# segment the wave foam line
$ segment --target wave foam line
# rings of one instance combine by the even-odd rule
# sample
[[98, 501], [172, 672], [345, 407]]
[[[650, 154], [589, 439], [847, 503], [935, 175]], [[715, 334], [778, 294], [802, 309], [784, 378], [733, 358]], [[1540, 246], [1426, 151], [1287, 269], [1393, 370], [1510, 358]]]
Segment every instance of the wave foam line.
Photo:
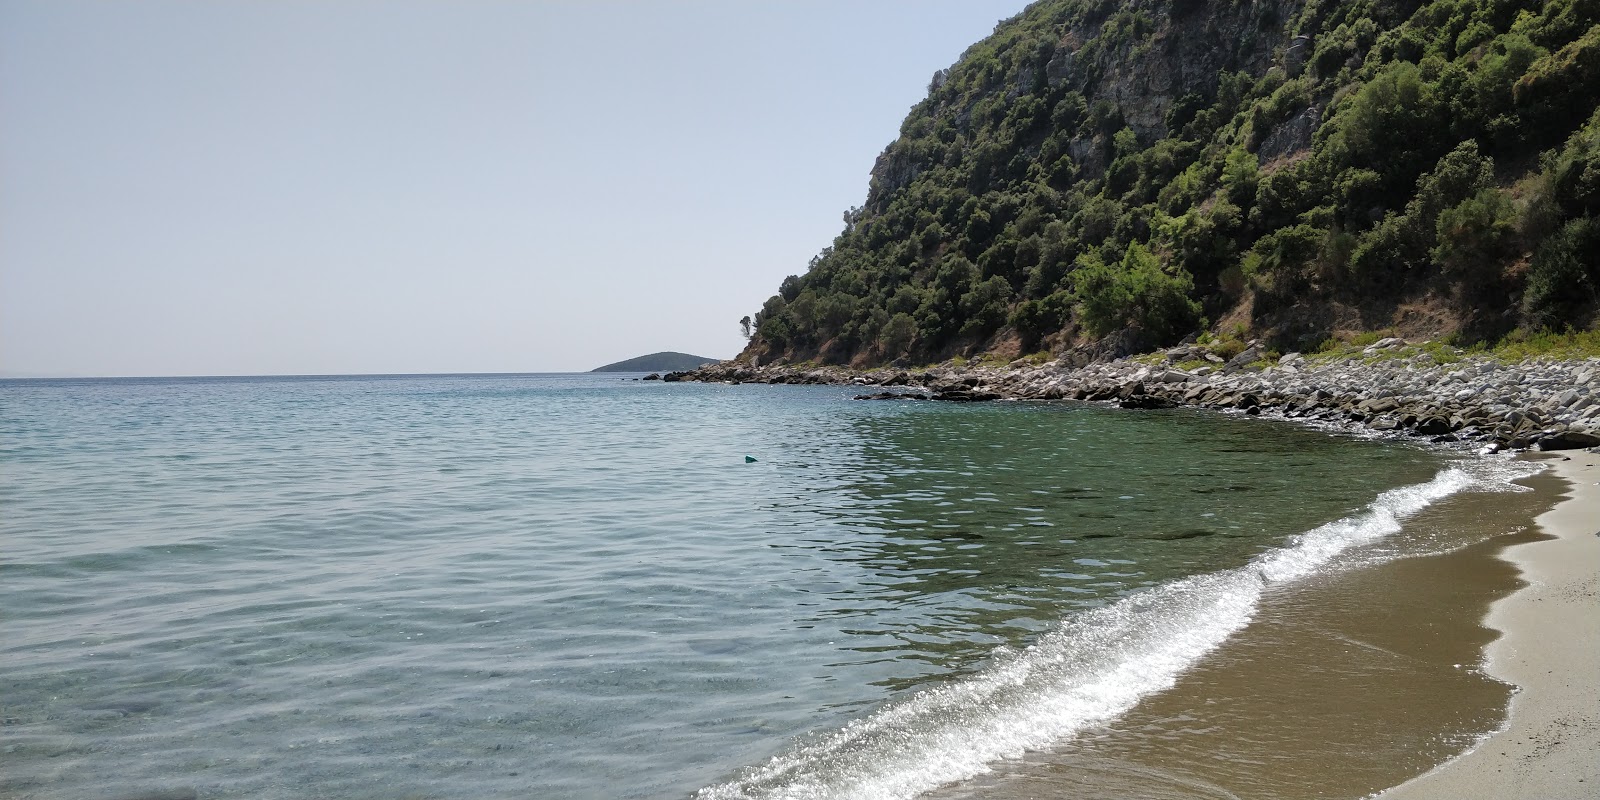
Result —
[[1252, 620], [1266, 587], [1310, 575], [1343, 551], [1399, 532], [1401, 521], [1441, 499], [1470, 488], [1510, 490], [1509, 480], [1529, 472], [1486, 465], [1442, 470], [1431, 482], [1385, 491], [1361, 513], [1309, 530], [1240, 568], [1190, 577], [1132, 594], [1106, 606], [1071, 616], [1023, 651], [997, 650], [996, 661], [976, 676], [921, 691], [821, 737], [804, 741], [733, 781], [699, 790], [698, 800], [794, 800], [905, 799], [987, 771], [991, 763], [1046, 746], [1128, 712], [1142, 697], [1172, 687], [1180, 674]]

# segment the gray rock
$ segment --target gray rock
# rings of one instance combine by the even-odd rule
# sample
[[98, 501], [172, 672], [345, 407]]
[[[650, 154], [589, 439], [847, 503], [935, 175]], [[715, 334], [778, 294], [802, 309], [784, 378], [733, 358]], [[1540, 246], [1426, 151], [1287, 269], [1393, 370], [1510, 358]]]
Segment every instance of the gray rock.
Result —
[[1121, 408], [1146, 410], [1153, 409], [1164, 409], [1177, 407], [1177, 403], [1166, 398], [1152, 395], [1143, 395], [1121, 400], [1119, 404]]
[[1581, 449], [1600, 445], [1600, 435], [1582, 431], [1570, 429], [1541, 438], [1538, 442], [1538, 450], [1543, 451], [1551, 451]]
[[1065, 47], [1058, 47], [1046, 65], [1045, 71], [1047, 83], [1052, 87], [1058, 86], [1070, 76], [1072, 70], [1073, 52]]
[[1252, 343], [1242, 351], [1227, 361], [1228, 366], [1240, 366], [1260, 360], [1262, 351], [1257, 344]]
[[1370, 414], [1380, 414], [1395, 410], [1400, 406], [1399, 402], [1390, 397], [1384, 397], [1384, 398], [1365, 400], [1361, 402], [1357, 405], [1357, 409]]
[[1420, 435], [1438, 436], [1450, 433], [1453, 429], [1450, 421], [1440, 416], [1432, 416], [1423, 419], [1417, 423], [1415, 430]]
[[1313, 135], [1320, 121], [1321, 113], [1317, 107], [1311, 107], [1274, 127], [1262, 141], [1258, 149], [1258, 157], [1264, 163], [1305, 150], [1311, 145]]

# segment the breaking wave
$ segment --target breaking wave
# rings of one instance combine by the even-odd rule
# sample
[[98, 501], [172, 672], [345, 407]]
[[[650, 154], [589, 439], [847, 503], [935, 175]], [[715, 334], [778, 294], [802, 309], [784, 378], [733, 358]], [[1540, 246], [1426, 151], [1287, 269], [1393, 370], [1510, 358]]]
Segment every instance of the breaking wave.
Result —
[[1300, 579], [1327, 567], [1340, 553], [1400, 532], [1402, 520], [1445, 498], [1466, 490], [1515, 491], [1510, 481], [1538, 470], [1524, 463], [1484, 460], [1445, 469], [1428, 482], [1386, 491], [1358, 513], [1301, 533], [1242, 567], [1185, 578], [1131, 594], [1106, 606], [1069, 616], [1023, 651], [1002, 648], [978, 675], [918, 692], [830, 733], [806, 740], [732, 781], [699, 790], [699, 800], [821, 800], [908, 798], [987, 771], [991, 763], [1050, 745], [1129, 711], [1145, 696], [1172, 687], [1180, 674], [1251, 621], [1267, 587]]

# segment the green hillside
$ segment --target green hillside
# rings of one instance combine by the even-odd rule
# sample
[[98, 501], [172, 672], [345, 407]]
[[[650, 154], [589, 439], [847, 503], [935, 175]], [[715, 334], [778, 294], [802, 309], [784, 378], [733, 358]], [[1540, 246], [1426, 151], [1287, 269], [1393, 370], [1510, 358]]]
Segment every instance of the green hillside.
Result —
[[710, 363], [717, 363], [719, 359], [691, 355], [677, 352], [665, 351], [637, 357], [599, 367], [590, 372], [662, 372], [691, 370]]
[[1284, 349], [1307, 349], [1335, 334], [1389, 328], [1478, 342], [1520, 331], [1594, 328], [1600, 282], [1600, 0], [1478, 0], [1313, 2], [1040, 0], [938, 74], [875, 166], [866, 202], [846, 213], [843, 233], [761, 308], [746, 357], [865, 364], [992, 352], [1013, 355], [1094, 343], [1123, 352], [1162, 345], [1205, 331], [1224, 336], [1262, 335]]

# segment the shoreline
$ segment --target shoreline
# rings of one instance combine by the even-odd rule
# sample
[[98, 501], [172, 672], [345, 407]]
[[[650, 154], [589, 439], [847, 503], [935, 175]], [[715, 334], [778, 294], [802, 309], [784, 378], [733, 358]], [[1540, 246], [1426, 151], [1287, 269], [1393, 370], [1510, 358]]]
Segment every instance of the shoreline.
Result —
[[1548, 538], [1507, 547], [1498, 556], [1517, 567], [1526, 586], [1492, 605], [1484, 623], [1502, 635], [1485, 649], [1487, 674], [1516, 687], [1504, 725], [1466, 752], [1420, 776], [1373, 796], [1377, 800], [1452, 800], [1463, 797], [1535, 798], [1554, 800], [1589, 798], [1600, 792], [1600, 764], [1593, 757], [1600, 749], [1600, 660], [1600, 552], [1600, 455], [1586, 451], [1547, 460], [1553, 472], [1569, 484], [1562, 501], [1535, 521]]
[[1369, 434], [1418, 437], [1431, 443], [1481, 447], [1484, 452], [1569, 450], [1600, 446], [1600, 357], [1580, 360], [1538, 359], [1508, 365], [1489, 357], [1448, 353], [1389, 338], [1357, 352], [1332, 357], [1286, 354], [1272, 364], [1259, 359], [1255, 346], [1226, 362], [1194, 346], [1180, 346], [1136, 359], [1088, 363], [1066, 357], [1042, 363], [1014, 362], [1002, 366], [950, 364], [914, 370], [885, 367], [864, 370], [804, 365], [754, 366], [734, 360], [648, 380], [741, 383], [843, 385], [880, 388], [878, 392], [856, 396], [860, 400], [912, 401], [1075, 400], [1107, 403], [1133, 409], [1194, 407], [1308, 422]]
[[1492, 604], [1520, 586], [1517, 567], [1498, 557], [1509, 543], [1543, 540], [1533, 518], [1554, 506], [1566, 483], [1547, 470], [1522, 482], [1532, 492], [1459, 492], [1409, 518], [1390, 556], [1320, 573], [1265, 593], [1251, 623], [1177, 678], [1172, 687], [1146, 697], [1127, 714], [1084, 736], [994, 767], [994, 771], [928, 796], [940, 800], [1026, 800], [1055, 796], [1102, 800], [1143, 797], [1171, 800], [1370, 798], [1458, 756], [1503, 723], [1514, 688], [1480, 668], [1486, 648], [1499, 634], [1483, 622]]
[[1477, 653], [1485, 674], [1510, 688], [1500, 727], [1460, 753], [1395, 786], [1365, 795], [1370, 800], [1441, 800], [1468, 797], [1538, 798], [1548, 800], [1594, 797], [1600, 790], [1600, 765], [1591, 758], [1600, 745], [1600, 613], [1600, 405], [1600, 360], [1535, 360], [1507, 365], [1486, 357], [1437, 358], [1421, 350], [1311, 361], [1291, 353], [1274, 365], [1207, 365], [1194, 370], [1182, 347], [1155, 358], [1084, 364], [1054, 361], [1041, 364], [945, 365], [920, 370], [748, 365], [729, 361], [667, 378], [703, 382], [847, 385], [893, 389], [856, 397], [863, 400], [1081, 400], [1136, 409], [1190, 407], [1294, 421], [1358, 435], [1409, 438], [1443, 448], [1484, 453], [1537, 450], [1548, 454], [1522, 456], [1543, 461], [1566, 487], [1554, 508], [1534, 519], [1536, 540], [1506, 544], [1493, 556], [1519, 573], [1523, 586], [1489, 605], [1479, 624], [1497, 637]]

